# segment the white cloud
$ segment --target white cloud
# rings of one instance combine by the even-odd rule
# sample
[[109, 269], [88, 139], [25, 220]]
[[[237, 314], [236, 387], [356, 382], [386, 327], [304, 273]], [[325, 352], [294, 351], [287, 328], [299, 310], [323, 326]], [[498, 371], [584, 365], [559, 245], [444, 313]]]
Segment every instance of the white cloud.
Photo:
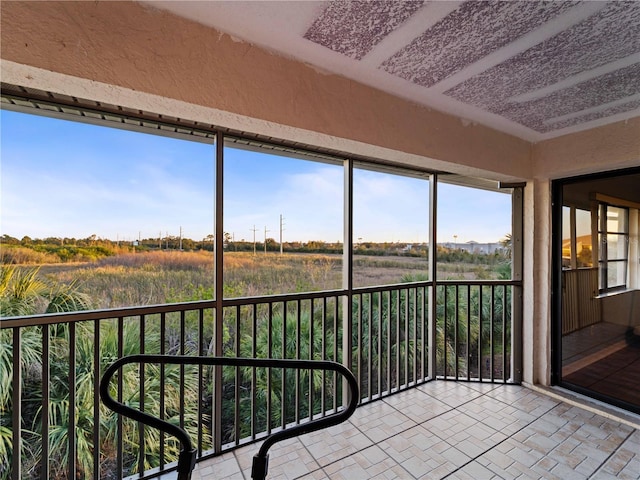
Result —
[[[11, 113], [2, 119], [2, 188], [0, 198], [2, 232], [14, 236], [46, 237], [51, 236], [84, 237], [94, 234], [110, 238], [156, 237], [161, 232], [177, 235], [181, 226], [186, 237], [199, 239], [213, 232], [214, 210], [214, 151], [212, 146], [142, 134]], [[263, 241], [265, 225], [270, 238], [279, 239], [279, 216], [284, 215], [284, 240], [343, 240], [343, 167], [228, 148], [225, 152], [225, 229], [239, 239], [252, 239], [255, 224], [257, 240]], [[354, 170], [354, 236], [366, 241], [415, 242], [428, 240], [428, 181], [359, 169]], [[448, 185], [439, 187], [438, 220], [439, 241], [470, 241], [497, 241], [510, 231], [510, 196]], [[32, 141], [34, 128], [40, 134]]]

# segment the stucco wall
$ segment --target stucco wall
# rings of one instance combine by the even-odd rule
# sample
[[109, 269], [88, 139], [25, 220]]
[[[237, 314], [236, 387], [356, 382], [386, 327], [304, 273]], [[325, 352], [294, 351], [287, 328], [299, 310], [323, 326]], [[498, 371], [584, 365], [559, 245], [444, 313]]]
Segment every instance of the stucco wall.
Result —
[[533, 146], [533, 155], [534, 175], [539, 178], [549, 178], [553, 179], [622, 168], [640, 165], [640, 117], [631, 119], [541, 142]]
[[551, 353], [550, 349], [551, 343], [550, 331], [551, 327], [551, 224], [551, 201], [550, 182], [536, 179], [529, 182], [525, 190], [524, 205], [525, 216], [524, 221], [523, 296], [523, 379], [526, 383], [548, 385], [550, 384]]
[[[213, 124], [230, 118], [219, 113], [233, 113], [240, 122], [246, 118], [245, 130], [273, 135], [273, 126], [278, 125], [316, 133], [315, 142], [323, 145], [332, 138], [348, 139], [341, 147], [353, 152], [363, 145], [382, 147], [379, 151], [368, 150], [386, 159], [466, 174], [487, 174], [498, 179], [522, 179], [531, 177], [530, 143], [512, 136], [416, 105], [336, 75], [325, 74], [299, 62], [273, 54], [201, 25], [143, 5], [129, 2], [24, 2], [2, 1], [1, 55], [3, 60], [94, 81], [94, 95], [111, 95], [119, 90], [100, 88], [100, 84], [137, 92], [140, 100], [145, 93], [211, 109], [194, 112]], [[26, 75], [21, 84], [39, 80], [38, 70]], [[4, 62], [3, 75], [10, 74], [13, 64]], [[283, 128], [281, 138], [289, 138], [294, 132]], [[239, 125], [222, 125], [234, 128]]]
[[535, 179], [528, 182], [526, 198], [525, 239], [531, 245], [525, 251], [525, 281], [530, 283], [534, 289], [525, 289], [524, 310], [524, 377], [526, 382], [547, 385], [550, 381], [551, 357], [551, 233], [551, 181], [555, 179], [640, 165], [640, 117], [556, 138], [533, 145], [532, 160]]

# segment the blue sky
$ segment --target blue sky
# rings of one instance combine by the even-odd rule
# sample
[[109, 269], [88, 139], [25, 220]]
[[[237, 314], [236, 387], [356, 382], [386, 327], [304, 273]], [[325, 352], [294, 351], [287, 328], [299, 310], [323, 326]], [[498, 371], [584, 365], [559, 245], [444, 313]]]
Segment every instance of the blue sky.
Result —
[[[0, 232], [19, 238], [70, 237], [85, 238], [91, 235], [123, 241], [179, 234], [181, 226], [184, 237], [200, 239], [214, 232], [214, 149], [212, 145], [1, 110]], [[255, 225], [257, 241], [263, 241], [265, 236], [279, 240], [279, 217], [284, 216], [283, 241], [305, 240], [341, 241], [343, 228], [342, 211], [343, 172], [341, 166], [296, 159], [227, 147], [225, 151], [225, 229], [237, 240], [252, 240]], [[354, 175], [354, 238], [364, 241], [423, 242], [427, 240], [428, 200], [428, 183], [423, 180], [356, 169]], [[497, 241], [510, 231], [510, 196], [442, 184], [439, 188], [439, 242], [476, 240], [480, 242]]]

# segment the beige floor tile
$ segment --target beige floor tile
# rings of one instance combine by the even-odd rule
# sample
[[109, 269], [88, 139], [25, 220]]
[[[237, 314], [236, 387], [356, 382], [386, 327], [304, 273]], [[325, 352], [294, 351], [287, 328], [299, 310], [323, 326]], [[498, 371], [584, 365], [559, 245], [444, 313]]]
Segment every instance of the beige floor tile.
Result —
[[241, 479], [243, 478], [241, 469], [233, 452], [227, 452], [220, 456], [199, 462], [192, 473], [192, 480], [217, 479]]
[[445, 475], [452, 472], [472, 459], [455, 448], [427, 429], [421, 426], [417, 426], [409, 430], [382, 442], [378, 446], [390, 457], [398, 463], [414, 477], [418, 478], [429, 474], [436, 478], [440, 475]]
[[481, 422], [457, 410], [445, 413], [428, 421], [423, 424], [429, 431], [433, 432], [442, 439], [451, 437]]
[[635, 430], [607, 460], [602, 467], [597, 473], [596, 478], [608, 476], [621, 479], [637, 480], [640, 479], [640, 431]]
[[418, 387], [418, 389], [453, 408], [459, 407], [461, 405], [482, 395], [482, 393], [475, 389], [469, 387], [467, 383], [463, 383], [438, 381], [433, 381]]
[[[545, 456], [511, 439], [507, 439], [495, 448], [487, 452], [476, 460], [499, 475], [508, 478], [514, 478], [513, 474], [519, 475], [524, 473], [530, 476], [539, 477], [539, 473], [540, 467], [534, 468]], [[547, 466], [553, 467], [555, 463]]]
[[349, 422], [334, 426], [327, 429], [300, 436], [300, 440], [320, 466], [324, 466], [349, 456], [374, 444], [375, 443], [358, 430], [358, 428]]
[[488, 426], [482, 422], [463, 413], [457, 410], [446, 413], [424, 423], [424, 427], [461, 451], [471, 458], [474, 458], [497, 445], [506, 439], [507, 435]]
[[355, 426], [375, 444], [396, 434], [417, 425], [417, 423], [384, 401], [377, 401], [358, 408], [354, 414], [348, 421]]
[[558, 463], [550, 472], [552, 474], [564, 480], [583, 480], [588, 479], [590, 475], [576, 470], [562, 463]]
[[324, 480], [329, 478], [324, 472], [323, 470], [317, 470], [315, 471], [310, 473], [299, 477], [299, 480]]
[[405, 391], [384, 399], [383, 402], [391, 406], [412, 420], [417, 423], [421, 423], [441, 414], [451, 410], [452, 407], [418, 389], [413, 389]]
[[511, 447], [505, 450], [497, 447], [486, 452], [475, 460], [482, 465], [486, 467], [493, 466], [495, 471], [505, 471], [516, 461], [511, 457], [507, 453]]
[[401, 467], [378, 446], [372, 446], [351, 456], [338, 461], [325, 467], [324, 470], [330, 479], [342, 479], [346, 480], [363, 479], [394, 479], [411, 478], [407, 471]]
[[496, 400], [489, 396], [482, 396], [467, 403], [459, 407], [458, 411], [462, 412], [482, 422], [488, 426], [507, 435], [512, 435], [535, 420], [536, 417], [505, 403]]
[[466, 382], [465, 385], [472, 389], [482, 393], [487, 394], [492, 391], [499, 389], [504, 388], [505, 384], [491, 383], [485, 382], [479, 383], [481, 382]]
[[506, 385], [500, 388], [487, 392], [487, 396], [508, 404], [535, 417], [539, 417], [551, 409], [559, 404], [559, 401], [534, 391], [514, 385]]
[[497, 480], [502, 478], [478, 462], [474, 461], [467, 464], [459, 470], [456, 471], [446, 478], [453, 480]]
[[468, 428], [446, 440], [449, 443], [453, 445], [468, 456], [474, 458], [489, 450], [508, 437], [504, 434], [493, 430], [481, 424], [479, 424]]
[[[595, 415], [577, 414], [569, 410], [560, 410], [569, 413], [571, 420], [550, 439], [560, 439], [560, 435], [564, 429], [568, 434], [565, 439], [550, 451], [546, 451], [538, 439], [537, 448], [547, 456], [572, 469], [576, 472], [587, 476], [591, 475], [620, 448], [627, 437], [632, 431], [631, 427]], [[640, 470], [637, 476], [640, 477]]]
[[[267, 479], [272, 480], [280, 479], [285, 480], [291, 480], [300, 477], [316, 470], [320, 469], [320, 466], [301, 442], [300, 437], [283, 441], [275, 444], [269, 450], [269, 459], [267, 475]], [[260, 444], [250, 445], [239, 449], [235, 452], [238, 463], [246, 479], [250, 479], [254, 455], [258, 453]]]
[[[347, 423], [276, 444], [270, 451], [268, 480], [382, 479], [386, 480], [423, 478], [429, 480], [445, 478], [460, 480], [507, 479], [582, 480], [640, 480], [640, 431], [580, 408], [556, 401], [523, 387], [436, 381], [360, 407]], [[251, 462], [261, 443], [256, 443], [202, 462], [195, 469], [192, 480], [229, 479], [250, 480]]]

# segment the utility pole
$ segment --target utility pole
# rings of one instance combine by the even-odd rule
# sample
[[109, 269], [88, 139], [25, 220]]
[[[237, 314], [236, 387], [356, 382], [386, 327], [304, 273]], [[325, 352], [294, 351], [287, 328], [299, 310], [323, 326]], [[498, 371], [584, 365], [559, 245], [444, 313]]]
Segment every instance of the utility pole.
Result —
[[264, 230], [264, 252], [266, 255], [267, 251], [267, 232], [271, 231], [269, 229], [268, 231], [265, 225]]
[[167, 230], [165, 240], [166, 250], [168, 250], [169, 249], [168, 244], [169, 237], [168, 232]]
[[255, 237], [257, 229], [256, 230], [255, 225], [253, 225], [253, 230], [252, 228], [253, 234], [253, 251], [254, 257], [256, 254], [256, 237]]
[[160, 230], [159, 235], [159, 250], [162, 250], [162, 235]]
[[179, 250], [182, 251], [182, 226], [180, 226], [179, 233], [180, 231], [179, 238]]
[[280, 255], [283, 255], [283, 231], [284, 221], [283, 223], [284, 218], [282, 214], [280, 214], [280, 235], [279, 239], [280, 247]]

